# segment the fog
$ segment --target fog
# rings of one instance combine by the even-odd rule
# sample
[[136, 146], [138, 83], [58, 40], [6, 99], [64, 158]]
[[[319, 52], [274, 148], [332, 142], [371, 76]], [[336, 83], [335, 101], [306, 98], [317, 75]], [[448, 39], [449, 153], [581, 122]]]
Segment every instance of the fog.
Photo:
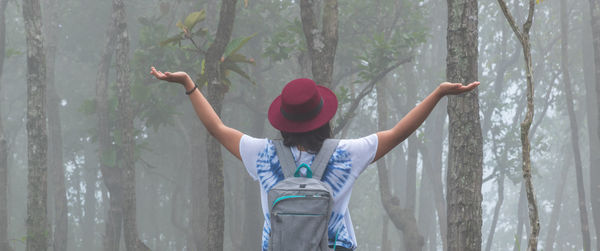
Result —
[[[449, 50], [460, 54], [464, 49], [449, 48], [448, 1], [436, 0], [262, 0], [155, 0], [143, 1], [41, 0], [41, 26], [43, 51], [32, 49], [28, 35], [35, 25], [26, 26], [25, 9], [38, 0], [1, 0], [0, 49], [0, 151], [0, 189], [0, 250], [260, 250], [263, 227], [259, 182], [251, 178], [241, 161], [219, 145], [201, 124], [182, 85], [160, 81], [149, 74], [151, 65], [162, 71], [185, 71], [193, 78], [226, 125], [256, 138], [282, 138], [267, 120], [267, 108], [290, 80], [306, 76], [333, 90], [340, 101], [336, 115], [331, 121], [335, 138], [360, 138], [392, 127], [443, 82], [482, 82], [470, 95], [461, 95], [454, 105], [444, 96], [423, 124], [411, 136], [360, 174], [353, 187], [349, 207], [359, 250], [489, 250], [526, 250], [531, 230], [522, 165], [521, 122], [527, 118], [527, 77], [522, 46], [496, 0], [474, 1], [479, 14], [467, 17], [476, 21], [475, 56], [468, 59], [475, 79], [462, 75], [459, 80], [451, 79]], [[553, 250], [600, 250], [600, 156], [598, 102], [600, 68], [595, 68], [593, 35], [600, 32], [590, 25], [590, 1], [537, 1], [530, 33], [534, 114], [529, 132], [532, 180], [540, 226], [537, 249]], [[528, 15], [528, 1], [507, 0], [507, 6], [521, 32]], [[454, 188], [448, 178], [449, 162], [463, 172], [456, 197], [446, 197]], [[471, 203], [480, 209], [456, 217], [448, 208]], [[453, 238], [459, 233], [448, 222], [459, 224], [476, 238], [467, 240]], [[313, 10], [312, 28], [301, 10], [303, 3]], [[477, 119], [455, 119], [447, 114], [457, 111], [459, 115], [472, 113]], [[226, 28], [227, 17], [232, 25], [231, 37], [222, 42]], [[43, 56], [36, 74], [32, 63], [41, 51]], [[225, 42], [215, 59], [216, 43]], [[479, 148], [483, 155], [473, 157], [472, 148]], [[457, 249], [453, 242], [474, 244]], [[479, 165], [472, 167], [470, 158], [479, 158]], [[235, 7], [231, 13], [223, 10], [228, 4]], [[305, 35], [307, 26], [315, 38]], [[221, 80], [216, 88], [212, 78]], [[457, 61], [460, 68], [468, 61]], [[41, 211], [32, 210], [38, 203]]]

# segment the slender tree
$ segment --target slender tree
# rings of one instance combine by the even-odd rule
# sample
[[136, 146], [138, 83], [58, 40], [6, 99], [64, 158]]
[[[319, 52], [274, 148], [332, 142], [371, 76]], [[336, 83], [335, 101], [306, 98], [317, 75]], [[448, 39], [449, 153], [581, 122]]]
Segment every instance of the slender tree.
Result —
[[116, 57], [116, 82], [118, 103], [117, 108], [118, 112], [117, 121], [119, 137], [120, 142], [116, 141], [117, 152], [116, 156], [117, 162], [116, 168], [120, 168], [123, 175], [121, 178], [123, 192], [122, 203], [122, 215], [123, 233], [127, 251], [134, 251], [151, 250], [139, 239], [138, 234], [136, 216], [136, 195], [135, 188], [136, 184], [135, 173], [135, 162], [136, 160], [134, 130], [133, 121], [134, 117], [131, 103], [129, 63], [129, 37], [127, 27], [125, 7], [124, 0], [113, 0], [113, 9], [115, 17], [116, 27], [116, 47], [115, 51]]
[[[399, 198], [392, 195], [389, 180], [389, 176], [385, 158], [378, 161], [377, 165], [379, 181], [379, 189], [382, 203], [387, 214], [398, 230], [401, 230], [403, 234], [404, 246], [406, 250], [422, 250], [424, 243], [424, 238], [420, 235], [415, 217], [414, 216], [414, 210], [401, 207]], [[382, 87], [376, 85], [377, 97], [378, 126], [379, 130], [385, 130], [387, 127], [387, 121], [386, 119], [388, 115], [387, 106], [385, 103], [384, 93], [381, 89]]]
[[527, 197], [531, 230], [528, 243], [528, 250], [537, 250], [537, 246], [539, 231], [539, 219], [537, 205], [533, 185], [531, 179], [531, 168], [529, 132], [533, 119], [534, 112], [533, 95], [534, 91], [533, 86], [533, 78], [531, 54], [530, 36], [529, 32], [532, 25], [535, 6], [535, 0], [529, 0], [529, 6], [527, 19], [523, 25], [522, 30], [517, 26], [514, 18], [510, 13], [504, 0], [497, 0], [506, 19], [522, 46], [525, 63], [525, 68], [527, 83], [527, 106], [526, 115], [521, 125], [522, 159], [522, 166], [524, 182]]
[[319, 23], [317, 19], [316, 11], [319, 5], [317, 0], [301, 0], [300, 4], [302, 25], [310, 58], [312, 72], [315, 82], [326, 87], [330, 87], [332, 82], [334, 63], [338, 39], [338, 7], [337, 0], [323, 0], [322, 18], [321, 29], [319, 29]]
[[[447, 109], [449, 117], [449, 145], [447, 178], [447, 243], [449, 251], [460, 250], [481, 250], [481, 242], [482, 210], [481, 206], [482, 198], [481, 190], [482, 178], [483, 142], [479, 114], [478, 89], [465, 94], [449, 97]], [[478, 0], [448, 0], [448, 14], [446, 74], [448, 81], [453, 82], [469, 83], [478, 79]]]
[[549, 222], [547, 226], [548, 231], [545, 242], [544, 250], [548, 251], [552, 251], [554, 246], [557, 229], [558, 220], [562, 209], [563, 197], [567, 181], [569, 166], [565, 160], [564, 167], [561, 171], [557, 176], [558, 181], [558, 185], [556, 186], [555, 195], [553, 203], [552, 210]]
[[27, 115], [28, 157], [28, 187], [27, 218], [26, 222], [27, 232], [26, 251], [43, 251], [47, 249], [48, 239], [47, 198], [47, 137], [46, 114], [46, 59], [42, 37], [41, 10], [39, 0], [24, 0], [22, 5], [23, 15], [25, 26], [27, 49]]
[[58, 94], [55, 82], [55, 65], [58, 40], [58, 4], [56, 0], [44, 0], [41, 5], [44, 9], [43, 22], [45, 25], [43, 28], [44, 39], [46, 46], [46, 69], [48, 125], [48, 144], [53, 147], [48, 147], [48, 167], [51, 180], [51, 193], [54, 202], [53, 237], [53, 246], [54, 250], [67, 250], [68, 222], [68, 213], [65, 183], [65, 175], [63, 161], [62, 123], [59, 109], [61, 100]]
[[[227, 45], [231, 38], [235, 17], [237, 0], [222, 0], [218, 25], [215, 40], [210, 46], [207, 51], [205, 62], [205, 71], [207, 82], [207, 92], [206, 98], [212, 106], [216, 113], [220, 116], [223, 104], [224, 95], [228, 92], [229, 86], [221, 81], [224, 77], [220, 71], [220, 61]], [[223, 250], [224, 221], [224, 189], [223, 162], [220, 143], [211, 135], [207, 135], [206, 139], [206, 143], [208, 170], [208, 196], [209, 212], [207, 228], [208, 237], [207, 244], [207, 250]]]
[[579, 131], [577, 125], [577, 120], [574, 108], [574, 102], [571, 84], [570, 74], [568, 68], [569, 64], [568, 57], [568, 33], [569, 21], [567, 11], [567, 5], [566, 0], [561, 0], [560, 4], [561, 40], [561, 65], [567, 108], [570, 123], [571, 139], [573, 153], [575, 164], [576, 178], [577, 182], [578, 200], [580, 220], [581, 234], [584, 250], [590, 250], [590, 238], [586, 200], [583, 177], [581, 155], [579, 145]]
[[[596, 98], [595, 97], [596, 103], [595, 105], [596, 109], [596, 136], [599, 141], [600, 139], [600, 99], [597, 97], [600, 97], [600, 0], [589, 0], [590, 19], [591, 27], [593, 54], [595, 84]], [[591, 171], [591, 183], [590, 181], [592, 204], [593, 216], [595, 224], [596, 234], [596, 248], [600, 250], [600, 185], [597, 178], [600, 177], [600, 166], [598, 166], [597, 162], [592, 162], [595, 167], [590, 167]], [[593, 91], [593, 86], [591, 86], [586, 90]], [[596, 153], [595, 155], [596, 159], [598, 156]]]
[[[0, 250], [11, 250], [8, 240], [8, 166], [8, 148], [2, 120], [2, 102], [0, 102]], [[6, 45], [6, 33], [5, 14], [8, 0], [2, 0], [0, 3], [0, 95], [2, 92], [2, 76], [5, 57]]]
[[121, 233], [121, 217], [120, 199], [121, 189], [119, 180], [121, 176], [120, 169], [116, 168], [109, 163], [112, 155], [112, 142], [110, 132], [108, 100], [108, 79], [111, 60], [114, 52], [114, 48], [116, 37], [116, 20], [114, 10], [106, 32], [104, 46], [96, 77], [96, 94], [95, 98], [97, 119], [96, 134], [98, 141], [98, 156], [100, 169], [102, 173], [102, 178], [110, 196], [108, 199], [109, 204], [105, 221], [105, 230], [103, 242], [104, 251], [119, 250], [119, 246]]

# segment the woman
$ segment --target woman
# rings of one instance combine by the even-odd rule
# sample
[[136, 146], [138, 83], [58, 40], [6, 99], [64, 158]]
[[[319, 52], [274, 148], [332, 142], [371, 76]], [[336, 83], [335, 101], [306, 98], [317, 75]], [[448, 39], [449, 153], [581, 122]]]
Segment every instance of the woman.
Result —
[[[376, 161], [404, 140], [421, 125], [440, 99], [446, 95], [458, 94], [470, 91], [478, 86], [480, 82], [474, 82], [466, 86], [459, 83], [443, 82], [432, 93], [413, 109], [391, 129], [378, 132], [362, 138], [349, 140], [340, 140], [321, 180], [329, 185], [333, 192], [334, 205], [328, 226], [329, 246], [335, 246], [337, 250], [355, 250], [357, 245], [348, 208], [352, 186], [356, 179], [369, 164]], [[336, 112], [338, 104], [335, 94], [327, 88], [315, 84], [311, 79], [297, 79], [288, 83], [283, 89], [281, 94], [272, 103], [268, 112], [268, 118], [272, 126], [280, 131], [285, 145], [291, 148], [293, 157], [297, 165], [304, 163], [310, 165], [325, 139], [332, 137], [329, 122]], [[269, 211], [266, 195], [273, 186], [283, 179], [281, 168], [272, 141], [264, 138], [260, 139], [246, 135], [237, 130], [224, 125], [192, 80], [185, 72], [161, 72], [152, 67], [150, 72], [158, 79], [183, 85], [199, 118], [210, 133], [229, 151], [242, 162], [251, 176], [260, 182], [261, 202], [265, 220], [262, 241], [262, 250], [268, 250], [270, 228]]]

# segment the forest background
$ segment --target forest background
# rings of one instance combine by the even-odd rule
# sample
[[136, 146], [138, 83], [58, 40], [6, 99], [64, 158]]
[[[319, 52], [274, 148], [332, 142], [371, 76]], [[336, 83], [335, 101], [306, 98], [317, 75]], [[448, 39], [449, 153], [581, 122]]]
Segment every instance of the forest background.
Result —
[[[259, 248], [262, 223], [257, 182], [251, 179], [239, 161], [218, 146], [199, 122], [182, 88], [160, 83], [149, 75], [150, 65], [166, 71], [185, 70], [197, 81], [226, 124], [255, 137], [279, 137], [266, 120], [267, 107], [288, 80], [308, 76], [335, 91], [341, 104], [333, 123], [335, 138], [356, 138], [389, 128], [443, 81], [464, 82], [478, 80], [482, 83], [474, 93], [441, 101], [422, 127], [384, 159], [368, 168], [356, 181], [349, 207], [360, 250], [524, 250], [532, 239], [531, 214], [522, 169], [521, 121], [527, 119], [527, 84], [535, 89], [530, 131], [532, 179], [540, 226], [538, 248], [545, 250], [600, 250], [600, 160], [597, 85], [600, 74], [593, 57], [600, 54], [600, 27], [592, 28], [593, 16], [600, 17], [597, 1], [548, 0], [543, 2], [508, 0], [507, 7], [518, 27], [533, 17], [530, 33], [516, 35], [496, 0], [372, 0], [263, 0], [206, 0], [146, 1], [38, 0], [0, 0], [0, 250], [254, 250]], [[530, 44], [532, 77], [529, 82], [522, 47], [525, 37]], [[464, 205], [466, 214], [453, 210]]]

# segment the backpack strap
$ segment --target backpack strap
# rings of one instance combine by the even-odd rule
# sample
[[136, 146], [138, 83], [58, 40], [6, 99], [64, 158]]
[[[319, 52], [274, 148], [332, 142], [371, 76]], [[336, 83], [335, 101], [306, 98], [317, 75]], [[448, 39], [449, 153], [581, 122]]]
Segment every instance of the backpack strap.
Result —
[[320, 150], [317, 154], [311, 165], [311, 168], [313, 172], [313, 178], [318, 180], [322, 180], [321, 179], [326, 169], [328, 163], [331, 157], [338, 145], [340, 140], [338, 139], [326, 139], [323, 144]]
[[280, 164], [284, 175], [284, 178], [293, 177], [294, 173], [296, 169], [296, 165], [290, 148], [284, 145], [282, 140], [271, 140], [274, 144], [276, 149], [276, 153], [279, 159]]

